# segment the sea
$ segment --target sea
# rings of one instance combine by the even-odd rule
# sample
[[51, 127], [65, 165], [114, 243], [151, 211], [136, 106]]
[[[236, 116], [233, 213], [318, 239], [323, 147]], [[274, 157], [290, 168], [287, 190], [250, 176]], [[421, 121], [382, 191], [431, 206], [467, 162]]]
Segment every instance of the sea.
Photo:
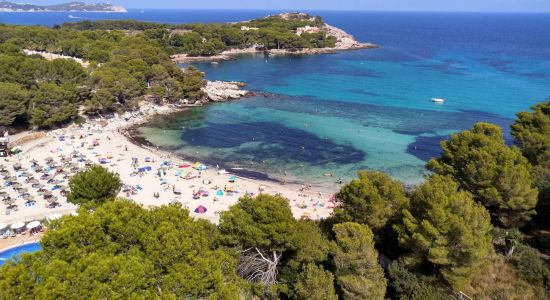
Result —
[[[535, 103], [550, 99], [550, 14], [428, 13], [306, 11], [312, 14], [322, 16], [327, 23], [341, 28], [355, 36], [359, 41], [377, 43], [380, 48], [343, 52], [328, 55], [270, 57], [262, 55], [250, 55], [217, 64], [203, 63], [194, 64], [211, 80], [241, 81], [248, 84], [246, 88], [256, 92], [257, 96], [228, 103], [218, 103], [155, 119], [137, 129], [139, 135], [156, 145], [187, 158], [242, 170], [276, 180], [282, 179], [317, 184], [329, 184], [340, 178], [348, 181], [361, 169], [380, 170], [408, 184], [418, 184], [428, 173], [425, 168], [426, 161], [441, 154], [440, 142], [453, 133], [471, 128], [476, 122], [489, 122], [501, 126], [506, 142], [511, 144], [510, 127], [517, 112], [527, 110]], [[99, 13], [0, 13], [0, 23], [51, 26], [71, 21], [109, 19], [133, 19], [168, 23], [241, 21], [273, 14], [279, 11], [235, 10], [131, 10], [128, 14]], [[442, 104], [432, 102], [431, 98], [445, 98]]]

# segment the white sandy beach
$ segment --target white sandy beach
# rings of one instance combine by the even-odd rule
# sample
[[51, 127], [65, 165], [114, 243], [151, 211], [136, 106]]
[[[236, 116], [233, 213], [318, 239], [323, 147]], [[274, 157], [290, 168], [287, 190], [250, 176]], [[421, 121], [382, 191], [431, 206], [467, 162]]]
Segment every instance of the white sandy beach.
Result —
[[[71, 175], [67, 167], [63, 167], [65, 172], [54, 176], [49, 182], [40, 178], [46, 171], [34, 172], [31, 160], [36, 160], [37, 164], [46, 168], [46, 158], [54, 158], [53, 166], [72, 166], [71, 168], [86, 169], [86, 163], [98, 164], [101, 158], [108, 160], [101, 165], [119, 174], [126, 187], [119, 195], [146, 206], [167, 204], [173, 202], [179, 202], [189, 208], [191, 215], [209, 220], [216, 223], [219, 219], [219, 213], [235, 203], [247, 193], [257, 195], [261, 189], [263, 193], [280, 194], [289, 200], [295, 218], [307, 217], [315, 219], [326, 217], [332, 212], [331, 194], [336, 191], [312, 189], [301, 192], [301, 185], [284, 185], [274, 182], [267, 182], [238, 177], [232, 174], [218, 174], [215, 166], [208, 166], [207, 170], [200, 172], [192, 168], [193, 162], [185, 161], [163, 152], [135, 145], [121, 133], [125, 128], [136, 120], [127, 121], [123, 118], [117, 118], [101, 125], [97, 122], [91, 122], [81, 126], [73, 125], [67, 128], [50, 131], [45, 136], [21, 145], [22, 152], [14, 156], [0, 159], [0, 165], [4, 165], [10, 176], [16, 176], [18, 181], [35, 200], [36, 204], [32, 206], [25, 205], [26, 202], [5, 179], [0, 179], [4, 191], [16, 199], [17, 211], [12, 210], [7, 216], [2, 209], [0, 216], [0, 223], [25, 222], [44, 219], [53, 214], [70, 214], [76, 210], [75, 206], [67, 202], [58, 188], [52, 191], [53, 197], [58, 197], [60, 206], [48, 209], [48, 203], [44, 198], [44, 190], [52, 190], [56, 184], [61, 187], [66, 186]], [[24, 180], [30, 176], [45, 187], [40, 191]], [[202, 205], [208, 210], [204, 213], [194, 213], [195, 209]], [[191, 179], [183, 179], [189, 172], [198, 177]], [[13, 166], [19, 162], [23, 170], [15, 171]], [[158, 176], [160, 167], [165, 167], [165, 175]], [[149, 172], [137, 172], [138, 168], [150, 168]], [[193, 194], [203, 189], [198, 199], [194, 199]], [[52, 168], [48, 174], [54, 175], [58, 168]], [[137, 159], [137, 165], [132, 166], [133, 159]], [[235, 183], [230, 182], [230, 177], [235, 177]], [[155, 198], [154, 193], [158, 193], [159, 197]], [[226, 192], [233, 189], [234, 193]]]

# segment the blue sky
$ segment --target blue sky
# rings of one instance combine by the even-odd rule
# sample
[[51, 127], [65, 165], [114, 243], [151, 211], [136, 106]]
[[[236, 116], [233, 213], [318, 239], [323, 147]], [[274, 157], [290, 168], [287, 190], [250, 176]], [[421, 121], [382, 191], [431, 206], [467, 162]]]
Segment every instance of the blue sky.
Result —
[[[83, 2], [105, 2], [124, 6], [128, 8], [159, 8], [218, 9], [290, 9], [297, 10], [301, 9], [318, 10], [366, 10], [389, 11], [464, 11], [487, 12], [550, 12], [550, 0], [201, 0], [182, 0], [178, 1], [170, 0], [87, 0]], [[10, 0], [14, 2], [31, 2], [35, 4], [50, 4], [66, 2], [70, 0]]]

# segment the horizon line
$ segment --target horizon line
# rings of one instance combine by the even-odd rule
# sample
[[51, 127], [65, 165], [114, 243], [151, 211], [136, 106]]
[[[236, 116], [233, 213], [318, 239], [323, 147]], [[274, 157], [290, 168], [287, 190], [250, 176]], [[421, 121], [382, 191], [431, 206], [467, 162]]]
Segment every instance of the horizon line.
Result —
[[550, 10], [546, 11], [512, 11], [504, 10], [500, 11], [484, 10], [475, 11], [465, 10], [392, 10], [362, 9], [350, 9], [352, 8], [340, 9], [336, 8], [332, 9], [320, 8], [322, 9], [310, 8], [182, 8], [161, 7], [153, 8], [133, 7], [125, 6], [125, 8], [135, 10], [196, 10], [227, 11], [273, 11], [296, 12], [310, 11], [331, 12], [381, 12], [404, 13], [474, 13], [519, 14], [550, 14]]

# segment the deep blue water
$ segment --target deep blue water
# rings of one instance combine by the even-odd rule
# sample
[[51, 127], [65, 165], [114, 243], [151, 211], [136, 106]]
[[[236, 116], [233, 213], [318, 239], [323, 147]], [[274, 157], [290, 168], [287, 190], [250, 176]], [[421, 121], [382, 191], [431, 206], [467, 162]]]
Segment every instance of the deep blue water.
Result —
[[[550, 98], [550, 14], [384, 13], [360, 12], [311, 12], [323, 16], [327, 22], [352, 33], [358, 40], [380, 44], [380, 49], [343, 52], [338, 54], [301, 57], [279, 57], [249, 56], [215, 65], [204, 63], [196, 65], [212, 79], [245, 81], [251, 90], [276, 94], [271, 97], [259, 97], [192, 110], [173, 117], [158, 119], [141, 128], [143, 134], [153, 142], [185, 155], [242, 166], [276, 177], [285, 172], [295, 179], [321, 182], [328, 180], [322, 173], [330, 172], [339, 177], [352, 178], [357, 169], [368, 168], [386, 171], [396, 178], [412, 183], [420, 181], [425, 172], [424, 161], [440, 153], [439, 141], [454, 132], [469, 128], [477, 121], [491, 122], [502, 126], [506, 140], [510, 142], [509, 129], [516, 112], [528, 109], [532, 104]], [[219, 22], [244, 20], [275, 13], [264, 11], [146, 11], [142, 13], [134, 11], [128, 14], [83, 14], [91, 18], [133, 18], [161, 22]], [[8, 16], [11, 23], [40, 24], [50, 25], [67, 21], [67, 14], [33, 14], [28, 17], [0, 14], [0, 23]], [[434, 97], [446, 98], [444, 105], [436, 105], [429, 100]]]
[[13, 259], [25, 253], [32, 253], [38, 251], [42, 249], [40, 245], [37, 243], [29, 243], [3, 251], [0, 252], [0, 266], [2, 266], [8, 260]]

